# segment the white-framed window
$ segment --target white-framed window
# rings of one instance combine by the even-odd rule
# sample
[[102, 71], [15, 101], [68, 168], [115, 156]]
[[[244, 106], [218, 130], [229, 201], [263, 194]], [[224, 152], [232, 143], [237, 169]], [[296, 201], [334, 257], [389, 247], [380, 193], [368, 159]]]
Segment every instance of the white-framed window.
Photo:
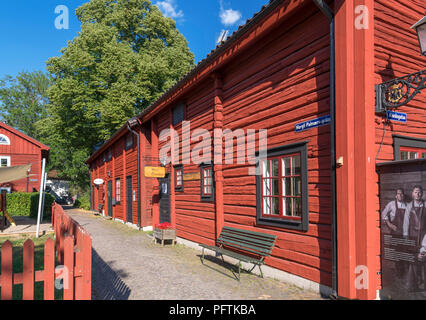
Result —
[[273, 226], [302, 231], [307, 231], [309, 227], [308, 169], [307, 142], [300, 142], [275, 148], [268, 150], [267, 158], [260, 160], [258, 164], [261, 174], [256, 177], [257, 197], [257, 224], [263, 225]]
[[120, 204], [121, 200], [121, 183], [120, 179], [116, 179], [116, 190], [115, 188], [116, 194], [116, 203], [119, 204]]
[[204, 201], [213, 201], [214, 199], [214, 177], [213, 164], [201, 164], [200, 166], [201, 174], [200, 172], [201, 184], [201, 200]]
[[10, 156], [0, 156], [0, 167], [10, 167], [11, 165], [11, 160]]
[[184, 190], [183, 171], [183, 166], [181, 165], [177, 165], [179, 166], [175, 166], [175, 191], [178, 191], [183, 192]]
[[0, 187], [0, 195], [2, 191], [5, 190], [6, 190], [7, 193], [11, 193], [11, 187]]
[[10, 140], [6, 135], [2, 134], [0, 134], [0, 145], [10, 145]]

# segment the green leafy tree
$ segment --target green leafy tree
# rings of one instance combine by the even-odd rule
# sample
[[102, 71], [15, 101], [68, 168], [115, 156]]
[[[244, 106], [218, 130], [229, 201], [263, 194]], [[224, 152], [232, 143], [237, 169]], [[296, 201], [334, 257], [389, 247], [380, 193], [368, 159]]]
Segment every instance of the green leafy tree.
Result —
[[0, 82], [0, 104], [1, 120], [7, 124], [38, 140], [41, 138], [40, 133], [35, 126], [36, 122], [46, 118], [47, 116], [46, 106], [48, 102], [47, 91], [51, 83], [49, 76], [40, 71], [28, 72], [25, 71], [18, 74], [15, 78], [11, 76], [5, 76]]
[[106, 140], [131, 117], [136, 115], [158, 98], [194, 66], [194, 55], [190, 52], [186, 39], [178, 31], [174, 20], [164, 17], [158, 8], [146, 0], [92, 0], [77, 9], [76, 13], [81, 23], [81, 31], [77, 37], [68, 43], [67, 47], [61, 50], [62, 55], [48, 60], [47, 67], [52, 76], [54, 83], [48, 90], [49, 103], [48, 108], [49, 118], [39, 122], [38, 126], [52, 146], [52, 163], [66, 176], [81, 184], [88, 181], [88, 171], [84, 163], [93, 151], [93, 147]]

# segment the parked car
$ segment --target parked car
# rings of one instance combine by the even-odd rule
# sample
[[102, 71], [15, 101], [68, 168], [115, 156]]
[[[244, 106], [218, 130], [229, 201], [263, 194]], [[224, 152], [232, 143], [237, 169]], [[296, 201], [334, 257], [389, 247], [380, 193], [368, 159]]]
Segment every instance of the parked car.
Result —
[[46, 187], [46, 192], [49, 193], [55, 197], [55, 202], [61, 205], [73, 205], [74, 202], [72, 198], [69, 194], [63, 194], [59, 195], [53, 191], [50, 187]]

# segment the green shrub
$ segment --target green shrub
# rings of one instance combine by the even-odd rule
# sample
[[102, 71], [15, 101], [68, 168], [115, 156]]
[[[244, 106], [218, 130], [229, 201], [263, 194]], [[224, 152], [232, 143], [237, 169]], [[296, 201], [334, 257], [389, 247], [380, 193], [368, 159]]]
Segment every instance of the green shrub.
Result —
[[[7, 194], [7, 209], [8, 213], [12, 216], [25, 216], [36, 219], [38, 214], [39, 198], [39, 193], [32, 193], [14, 192], [16, 193]], [[45, 193], [44, 210], [43, 216], [45, 220], [50, 220], [52, 212], [51, 207], [55, 199], [51, 194]]]
[[74, 207], [80, 208], [86, 210], [90, 210], [91, 208], [90, 196], [90, 192], [87, 192], [82, 195], [82, 196], [75, 200], [74, 205]]

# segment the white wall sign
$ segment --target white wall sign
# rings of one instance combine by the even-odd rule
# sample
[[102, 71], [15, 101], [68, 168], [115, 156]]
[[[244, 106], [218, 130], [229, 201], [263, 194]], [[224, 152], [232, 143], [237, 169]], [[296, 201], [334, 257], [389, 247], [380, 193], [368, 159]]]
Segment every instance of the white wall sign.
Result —
[[94, 182], [95, 185], [102, 185], [104, 182], [104, 180], [102, 179], [95, 179]]

